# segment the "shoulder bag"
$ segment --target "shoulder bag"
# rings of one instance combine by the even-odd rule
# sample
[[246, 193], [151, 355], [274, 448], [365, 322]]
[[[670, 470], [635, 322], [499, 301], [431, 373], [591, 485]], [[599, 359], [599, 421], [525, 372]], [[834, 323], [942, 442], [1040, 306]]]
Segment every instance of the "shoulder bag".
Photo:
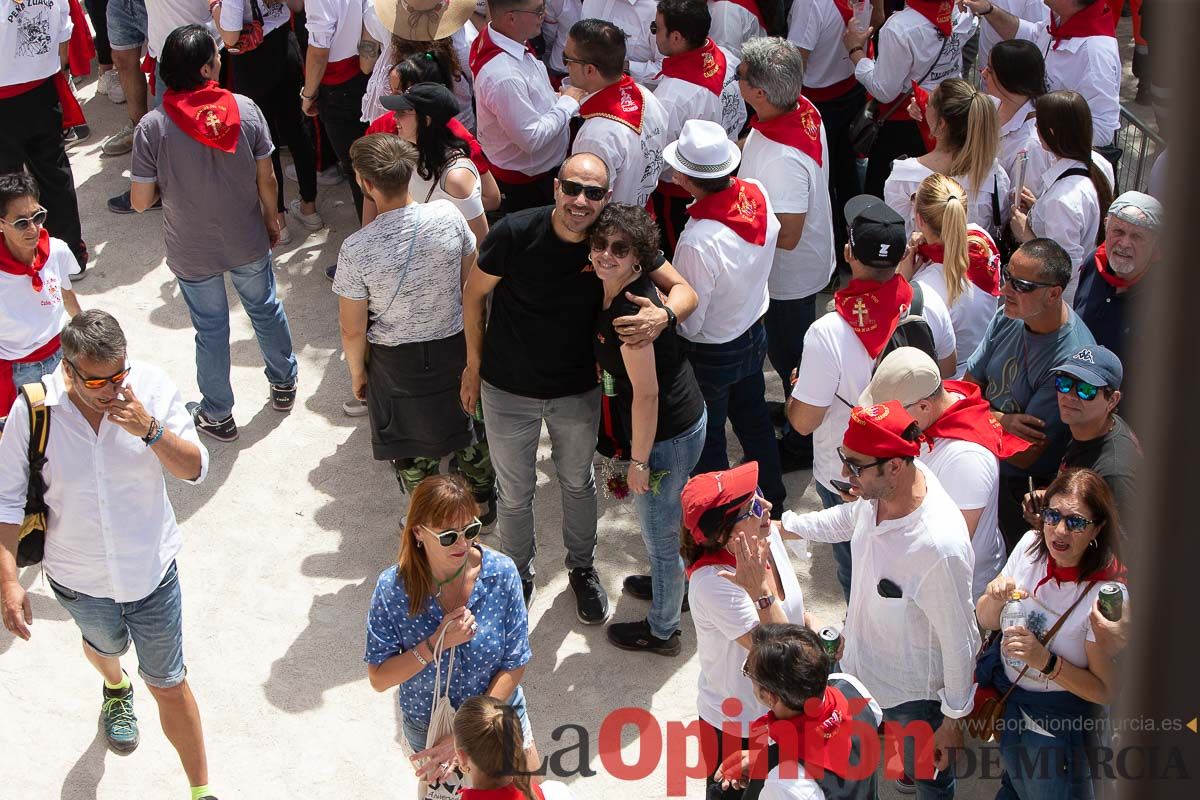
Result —
[[43, 557], [49, 509], [45, 501], [46, 486], [43, 475], [50, 423], [50, 409], [46, 404], [45, 387], [41, 382], [22, 385], [19, 392], [30, 408], [30, 434], [28, 451], [29, 473], [24, 519], [18, 533], [17, 567], [32, 566], [42, 561]]
[[[880, 103], [872, 98], [865, 104], [849, 127], [850, 142], [856, 153], [866, 157], [871, 150], [883, 124], [896, 109], [907, 103], [912, 94], [912, 90], [908, 89], [882, 111]], [[930, 65], [926, 72], [916, 83], [921, 84], [930, 75], [942, 56], [951, 37], [947, 36], [942, 38], [942, 44], [937, 56]]]

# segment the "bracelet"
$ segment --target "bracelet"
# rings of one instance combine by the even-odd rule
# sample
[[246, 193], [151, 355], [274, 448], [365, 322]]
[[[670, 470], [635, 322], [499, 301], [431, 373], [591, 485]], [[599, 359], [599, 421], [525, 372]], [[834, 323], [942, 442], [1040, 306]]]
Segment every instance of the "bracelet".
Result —
[[146, 441], [147, 447], [152, 446], [158, 442], [164, 435], [165, 429], [156, 420], [156, 430], [153, 437]]
[[428, 666], [429, 662], [425, 657], [420, 654], [419, 649], [420, 643], [409, 652], [412, 652], [422, 667]]
[[631, 459], [630, 463], [633, 467], [639, 471], [645, 472], [649, 470], [648, 465], [644, 461], [640, 461], [635, 459]]
[[1053, 672], [1053, 674], [1047, 675], [1047, 679], [1052, 681], [1057, 679], [1063, 670], [1065, 663], [1065, 659], [1058, 659], [1056, 666]]
[[315, 100], [319, 91], [319, 89], [310, 96], [304, 94], [303, 85], [299, 91], [299, 95], [302, 100]]
[[864, 47], [860, 45], [861, 46], [856, 46], [852, 48], [848, 51], [848, 56], [852, 56], [856, 52], [861, 51], [865, 51]]
[[1050, 657], [1045, 667], [1038, 670], [1048, 677], [1054, 672], [1059, 660], [1057, 654], [1051, 653]]

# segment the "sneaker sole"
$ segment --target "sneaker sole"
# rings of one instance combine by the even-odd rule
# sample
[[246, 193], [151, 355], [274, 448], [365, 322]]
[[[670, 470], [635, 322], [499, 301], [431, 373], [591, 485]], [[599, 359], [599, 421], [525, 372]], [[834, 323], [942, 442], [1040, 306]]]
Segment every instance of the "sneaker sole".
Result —
[[632, 646], [617, 642], [610, 637], [607, 637], [610, 644], [619, 649], [630, 652], [637, 652], [648, 653], [666, 657], [675, 657], [680, 655], [682, 648], [678, 644], [673, 648], [644, 647]]
[[611, 618], [613, 611], [611, 604], [603, 618], [593, 621], [586, 619], [577, 611], [576, 615], [578, 620], [583, 624], [591, 626], [602, 625], [608, 622]]
[[224, 442], [231, 442], [237, 440], [241, 432], [236, 431], [231, 435], [218, 434], [200, 426], [196, 426], [196, 429], [199, 433], [217, 441]]

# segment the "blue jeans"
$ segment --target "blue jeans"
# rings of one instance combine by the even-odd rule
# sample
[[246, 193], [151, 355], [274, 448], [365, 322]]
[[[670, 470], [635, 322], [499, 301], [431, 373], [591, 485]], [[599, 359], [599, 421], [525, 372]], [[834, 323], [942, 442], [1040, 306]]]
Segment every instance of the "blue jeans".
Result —
[[[428, 747], [428, 724], [407, 716], [402, 716], [402, 729], [408, 743], [414, 753], [420, 752]], [[520, 722], [525, 749], [530, 748], [535, 744], [531, 725], [528, 718], [526, 702], [522, 687], [518, 686], [506, 704], [514, 708]]]
[[680, 556], [681, 492], [699, 458], [705, 439], [707, 414], [703, 413], [689, 430], [672, 439], [656, 442], [653, 446], [648, 463], [651, 471], [669, 470], [660, 483], [658, 494], [650, 493], [633, 496], [650, 562], [653, 596], [647, 620], [652, 634], [661, 639], [667, 639], [675, 633], [680, 623], [680, 610], [685, 589], [684, 564]]
[[[847, 603], [849, 602], [852, 571], [852, 562], [850, 541], [833, 543], [832, 545], [835, 562], [837, 566], [837, 577], [842, 588]], [[816, 491], [825, 509], [831, 508], [845, 502], [840, 495], [828, 489], [818, 482], [815, 482]]]
[[[20, 397], [19, 390], [22, 385], [38, 382], [45, 375], [53, 373], [62, 359], [61, 347], [55, 354], [42, 361], [25, 363], [13, 363], [11, 367], [13, 383], [18, 392], [17, 402], [24, 402]], [[9, 409], [0, 409], [0, 431], [3, 431], [4, 425]]]
[[[802, 356], [804, 337], [816, 317], [816, 296], [790, 300], [779, 300], [772, 298], [763, 319], [767, 341], [767, 357], [782, 383], [785, 400], [792, 394], [791, 372], [798, 367]], [[803, 436], [788, 424], [784, 426], [782, 437], [783, 447], [791, 453], [811, 458], [813, 445], [811, 435]]]
[[[955, 781], [953, 765], [939, 772], [933, 780], [916, 779], [917, 769], [914, 738], [905, 738], [902, 743], [902, 756], [905, 773], [916, 781], [917, 795], [922, 800], [938, 800], [954, 798]], [[902, 726], [915, 722], [926, 722], [935, 731], [939, 728], [944, 719], [939, 702], [935, 700], [914, 700], [883, 710], [883, 718], [885, 722], [895, 722]], [[922, 774], [927, 774], [933, 764], [921, 764]]]
[[148, 18], [145, 0], [110, 0], [106, 9], [106, 19], [108, 38], [112, 50], [132, 50], [146, 43], [148, 36]]
[[[1006, 718], [1007, 728], [1003, 731], [1000, 742], [1001, 762], [1004, 770], [996, 800], [1091, 800], [1096, 796], [1086, 752], [1081, 749], [1071, 750], [1072, 744], [1057, 736], [1044, 734], [1025, 725], [1017, 726], [1017, 720]], [[1100, 746], [1101, 742], [1094, 737], [1085, 737], [1092, 740], [1085, 743], [1090, 747]]]
[[729, 342], [717, 345], [689, 343], [688, 356], [707, 407], [708, 421], [704, 447], [693, 474], [723, 470], [729, 467], [725, 429], [726, 419], [730, 421], [742, 447], [747, 461], [757, 461], [759, 466], [759, 483], [765, 497], [774, 507], [772, 515], [782, 514], [786, 493], [783, 483], [777, 441], [766, 403], [763, 367], [766, 356], [766, 337], [761, 322], [755, 322], [745, 333]]
[[[230, 381], [229, 310], [223, 273], [199, 281], [177, 280], [195, 328], [197, 380], [202, 396], [201, 410], [212, 420], [220, 421], [230, 416], [235, 401]], [[284, 386], [294, 384], [297, 374], [297, 361], [293, 353], [290, 329], [282, 304], [276, 295], [272, 260], [269, 252], [258, 261], [231, 269], [228, 273], [254, 328], [266, 366], [265, 375], [272, 386]]]
[[127, 652], [131, 643], [136, 647], [140, 675], [146, 683], [157, 688], [171, 688], [182, 683], [186, 675], [182, 646], [182, 604], [176, 565], [172, 562], [156, 589], [149, 596], [134, 602], [118, 603], [111, 599], [94, 597], [73, 590], [50, 580], [51, 587], [60, 604], [68, 611], [81, 631], [85, 644], [92, 650], [105, 657], [118, 657]]

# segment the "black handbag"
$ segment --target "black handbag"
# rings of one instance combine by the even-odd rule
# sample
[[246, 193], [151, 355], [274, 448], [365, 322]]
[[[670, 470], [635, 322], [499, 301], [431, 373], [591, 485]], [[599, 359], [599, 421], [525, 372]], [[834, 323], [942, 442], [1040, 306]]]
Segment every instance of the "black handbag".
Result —
[[[869, 100], [851, 123], [848, 131], [851, 144], [855, 152], [864, 156], [869, 154], [884, 122], [903, 104], [907, 104], [912, 94], [911, 89], [903, 93], [882, 112], [880, 103], [874, 99]], [[950, 39], [949, 35], [942, 38], [942, 44], [937, 56], [930, 65], [926, 72], [916, 83], [921, 84], [931, 73], [941, 58]]]

